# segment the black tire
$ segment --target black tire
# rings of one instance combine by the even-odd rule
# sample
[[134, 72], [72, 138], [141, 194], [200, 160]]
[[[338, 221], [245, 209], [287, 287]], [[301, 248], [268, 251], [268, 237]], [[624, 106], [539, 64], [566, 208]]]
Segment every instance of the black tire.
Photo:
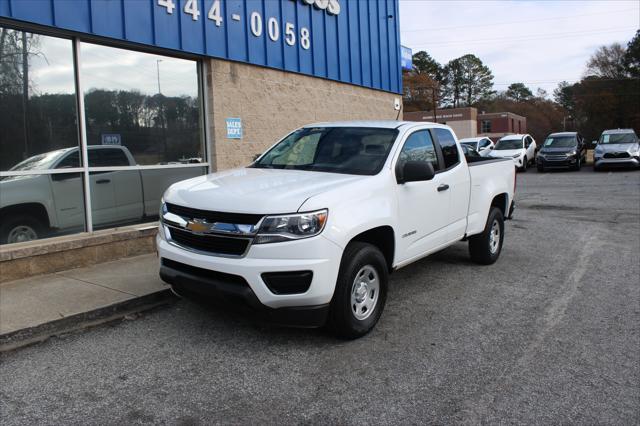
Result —
[[[0, 221], [0, 243], [4, 244], [35, 240], [43, 237], [46, 227], [37, 219], [30, 215], [26, 214], [25, 215], [10, 217], [2, 217]], [[21, 235], [19, 238], [17, 234]]]
[[[502, 212], [496, 207], [491, 207], [485, 227], [481, 234], [475, 235], [469, 238], [469, 251], [472, 260], [477, 263], [487, 265], [495, 263], [499, 257], [504, 239], [504, 220]], [[491, 234], [495, 232], [494, 224], [498, 226], [499, 232], [497, 247], [494, 245], [495, 237], [491, 239]]]
[[580, 171], [581, 169], [582, 163], [580, 157], [579, 159], [578, 157], [577, 162], [574, 168], [575, 171]]
[[544, 172], [544, 166], [540, 165], [537, 166], [537, 171], [540, 172]]
[[528, 161], [526, 157], [524, 157], [523, 162], [521, 169], [522, 172], [526, 172], [527, 170], [528, 165]]
[[[353, 242], [348, 245], [343, 254], [335, 289], [330, 308], [327, 324], [328, 328], [337, 336], [348, 339], [354, 339], [365, 335], [373, 328], [380, 318], [385, 305], [387, 293], [388, 271], [387, 264], [384, 256], [378, 248], [368, 243]], [[365, 306], [352, 305], [352, 294], [357, 298], [357, 285], [367, 295], [363, 298], [367, 300], [373, 299], [373, 305], [370, 309], [362, 310]], [[371, 280], [371, 275], [377, 274], [377, 296], [365, 285], [356, 281], [358, 276], [364, 277], [363, 273], [368, 276], [362, 280]], [[357, 318], [354, 310], [357, 310], [362, 319]], [[370, 267], [375, 270], [375, 274], [371, 273]], [[367, 303], [363, 299], [362, 303]]]

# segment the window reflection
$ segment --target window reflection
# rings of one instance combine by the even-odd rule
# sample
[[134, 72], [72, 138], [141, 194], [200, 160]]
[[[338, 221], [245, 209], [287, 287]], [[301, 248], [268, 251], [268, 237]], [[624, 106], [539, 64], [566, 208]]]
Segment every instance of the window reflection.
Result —
[[[191, 167], [187, 168], [174, 168], [143, 170], [124, 170], [90, 173], [90, 179], [92, 214], [94, 229], [106, 228], [120, 225], [149, 222], [157, 219], [162, 195], [167, 188], [173, 183], [201, 175], [206, 172], [204, 168]], [[91, 150], [88, 156], [91, 160]]]
[[0, 27], [0, 170], [5, 171], [34, 156], [66, 147], [78, 146], [78, 140], [72, 41]]
[[122, 145], [133, 155], [136, 164], [145, 165], [191, 163], [203, 162], [202, 140], [200, 131], [200, 104], [198, 83], [197, 62], [85, 43], [81, 47], [81, 75], [85, 99], [88, 145]]
[[20, 242], [77, 232], [81, 232], [85, 229], [82, 173], [59, 173], [61, 174], [43, 175], [13, 176], [0, 178], [0, 208], [2, 215], [0, 222], [0, 244]]

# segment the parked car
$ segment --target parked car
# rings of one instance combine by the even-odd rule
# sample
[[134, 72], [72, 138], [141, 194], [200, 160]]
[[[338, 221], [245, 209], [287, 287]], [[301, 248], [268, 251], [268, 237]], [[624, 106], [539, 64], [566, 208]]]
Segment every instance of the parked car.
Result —
[[594, 151], [594, 170], [598, 170], [605, 167], [640, 167], [640, 145], [638, 137], [633, 129], [613, 129], [611, 130], [606, 130], [601, 134]]
[[546, 169], [558, 169], [567, 168], [575, 170], [580, 170], [581, 166], [586, 160], [586, 144], [583, 137], [578, 132], [561, 132], [550, 134], [546, 139], [537, 155], [537, 171], [542, 172]]
[[[85, 220], [82, 173], [61, 173], [57, 174], [23, 175], [0, 178], [0, 243], [18, 243], [67, 232], [84, 231]], [[135, 222], [147, 217], [151, 220], [157, 218], [162, 194], [171, 183], [199, 175], [203, 171], [198, 168], [173, 168], [167, 169], [102, 171], [90, 173], [91, 200], [93, 224], [96, 228]], [[10, 171], [17, 172], [24, 171], [65, 169], [79, 166], [79, 149], [75, 147], [48, 152], [31, 157], [12, 167]], [[136, 165], [134, 158], [125, 146], [109, 145], [90, 145], [88, 149], [89, 167], [115, 167]]]
[[516, 134], [502, 137], [496, 144], [493, 151], [492, 149], [490, 156], [496, 158], [511, 158], [516, 168], [522, 171], [526, 171], [528, 166], [535, 163], [536, 159], [536, 150], [537, 146], [535, 140], [529, 135]]
[[385, 305], [388, 277], [391, 272], [462, 240], [468, 240], [471, 258], [479, 264], [493, 264], [500, 255], [505, 230], [503, 220], [511, 215], [514, 206], [515, 170], [510, 161], [493, 161], [480, 157], [468, 164], [451, 128], [441, 124], [387, 121], [315, 123], [296, 130], [270, 148], [250, 166], [199, 177], [172, 185], [164, 195], [157, 244], [160, 261], [160, 276], [179, 294], [208, 294], [240, 300], [266, 315], [271, 321], [298, 326], [321, 326], [327, 323], [340, 336], [354, 338], [366, 334], [378, 321]]
[[476, 137], [472, 138], [464, 138], [459, 140], [460, 144], [468, 146], [476, 150], [480, 155], [484, 157], [489, 156], [495, 145], [491, 139], [487, 137]]

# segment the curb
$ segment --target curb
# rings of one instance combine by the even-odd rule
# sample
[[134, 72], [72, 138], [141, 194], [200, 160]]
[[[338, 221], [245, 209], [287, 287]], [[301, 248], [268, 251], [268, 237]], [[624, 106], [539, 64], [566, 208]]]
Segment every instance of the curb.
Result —
[[49, 322], [0, 335], [0, 353], [6, 352], [45, 341], [51, 337], [85, 329], [117, 320], [131, 314], [149, 310], [170, 303], [178, 299], [169, 289], [166, 289], [143, 296], [137, 297], [90, 311], [80, 313]]

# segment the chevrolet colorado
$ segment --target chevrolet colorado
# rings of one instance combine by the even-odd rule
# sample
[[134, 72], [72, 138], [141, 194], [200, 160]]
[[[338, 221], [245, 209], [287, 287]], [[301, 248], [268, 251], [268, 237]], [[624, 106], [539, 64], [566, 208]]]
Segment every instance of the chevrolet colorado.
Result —
[[198, 177], [174, 184], [164, 193], [157, 244], [160, 261], [160, 276], [179, 294], [208, 294], [236, 298], [265, 313], [272, 321], [299, 326], [321, 326], [326, 323], [338, 335], [349, 338], [362, 336], [372, 329], [382, 314], [386, 299], [389, 273], [461, 240], [468, 240], [471, 258], [479, 264], [491, 264], [499, 258], [504, 236], [504, 220], [514, 209], [515, 169], [512, 159], [466, 158], [452, 130], [444, 125], [420, 122], [372, 121], [312, 124], [296, 130], [274, 145], [249, 166]]

